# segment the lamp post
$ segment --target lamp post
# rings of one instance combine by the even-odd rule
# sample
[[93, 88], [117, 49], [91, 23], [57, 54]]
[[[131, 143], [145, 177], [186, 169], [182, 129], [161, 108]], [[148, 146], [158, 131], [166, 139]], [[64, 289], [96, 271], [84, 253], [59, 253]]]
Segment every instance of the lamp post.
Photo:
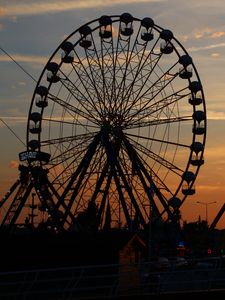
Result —
[[205, 205], [206, 211], [206, 224], [208, 224], [208, 206], [212, 204], [216, 203], [216, 201], [205, 203], [206, 202], [197, 201], [197, 203], [204, 205]]

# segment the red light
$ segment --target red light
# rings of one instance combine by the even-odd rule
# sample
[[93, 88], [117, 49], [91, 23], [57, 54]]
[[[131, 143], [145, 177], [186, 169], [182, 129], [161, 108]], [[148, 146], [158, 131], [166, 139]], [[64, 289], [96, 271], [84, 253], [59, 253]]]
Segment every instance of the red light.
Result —
[[207, 251], [207, 254], [210, 255], [212, 254], [212, 249], [209, 248]]

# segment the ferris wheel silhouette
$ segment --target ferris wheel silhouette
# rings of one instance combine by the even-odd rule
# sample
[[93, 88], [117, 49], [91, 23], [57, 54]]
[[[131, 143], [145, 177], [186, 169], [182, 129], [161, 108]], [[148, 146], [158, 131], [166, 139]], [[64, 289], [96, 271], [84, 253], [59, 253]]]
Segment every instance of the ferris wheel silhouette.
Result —
[[19, 167], [20, 175], [18, 179], [1, 201], [1, 228], [13, 228], [18, 224], [27, 224], [37, 228], [41, 223], [51, 230], [97, 231], [112, 228], [125, 229], [129, 231], [145, 228], [147, 224], [159, 221], [172, 221], [179, 222], [181, 215], [180, 209], [185, 199], [195, 193], [195, 182], [200, 168], [204, 163], [204, 152], [206, 137], [206, 108], [203, 88], [198, 72], [190, 55], [170, 30], [161, 27], [148, 17], [141, 19], [134, 17], [127, 12], [120, 15], [102, 16], [83, 25], [65, 38], [51, 55], [38, 80], [31, 101], [28, 116], [25, 152], [18, 153], [21, 163]]

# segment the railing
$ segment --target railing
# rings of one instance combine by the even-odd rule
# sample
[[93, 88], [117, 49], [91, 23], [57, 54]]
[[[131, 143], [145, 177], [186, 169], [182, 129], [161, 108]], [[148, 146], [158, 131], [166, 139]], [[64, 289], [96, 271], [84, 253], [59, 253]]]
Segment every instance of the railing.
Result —
[[156, 270], [153, 264], [146, 263], [140, 264], [87, 266], [68, 268], [30, 270], [13, 272], [4, 272], [0, 273], [0, 300], [7, 300], [20, 299], [27, 300], [52, 300], [87, 299], [114, 299], [120, 297], [131, 299], [132, 295], [140, 297], [150, 295], [164, 295], [180, 293], [194, 292], [225, 291], [225, 263], [220, 259], [207, 262], [199, 260], [195, 264], [179, 268], [173, 265], [164, 270]]

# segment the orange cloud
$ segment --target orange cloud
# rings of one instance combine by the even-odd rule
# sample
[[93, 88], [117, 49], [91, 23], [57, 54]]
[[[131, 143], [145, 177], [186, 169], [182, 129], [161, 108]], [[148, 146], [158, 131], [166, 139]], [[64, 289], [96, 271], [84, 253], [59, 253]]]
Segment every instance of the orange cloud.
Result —
[[208, 110], [207, 114], [207, 118], [213, 120], [225, 120], [225, 113], [222, 111], [218, 111]]
[[13, 161], [10, 161], [9, 166], [10, 169], [14, 169], [18, 168], [19, 164], [19, 162], [15, 160], [11, 160]]
[[195, 39], [200, 39], [204, 38], [209, 39], [214, 38], [212, 39], [219, 38], [225, 35], [225, 32], [223, 31], [219, 31], [213, 32], [212, 29], [208, 28], [205, 28], [196, 30], [195, 31], [193, 34]]
[[207, 193], [207, 192], [212, 191], [210, 192], [216, 191], [220, 191], [224, 190], [225, 192], [225, 187], [222, 186], [222, 188], [220, 184], [216, 185], [215, 184], [215, 183], [211, 185], [197, 185], [198, 191], [203, 191]]
[[6, 13], [6, 9], [4, 7], [0, 6], [0, 16], [4, 16]]
[[211, 35], [212, 30], [208, 28], [202, 28], [204, 29], [199, 29], [194, 32], [194, 35], [195, 39], [199, 39], [204, 38], [204, 37], [209, 35], [210, 33]]
[[211, 57], [216, 58], [220, 57], [220, 54], [218, 53], [213, 53], [212, 52]]
[[203, 33], [195, 33], [195, 38], [197, 39], [201, 39], [203, 37]]
[[212, 33], [210, 37], [213, 38], [217, 38], [221, 37], [225, 35], [225, 32], [223, 31], [220, 31]]

